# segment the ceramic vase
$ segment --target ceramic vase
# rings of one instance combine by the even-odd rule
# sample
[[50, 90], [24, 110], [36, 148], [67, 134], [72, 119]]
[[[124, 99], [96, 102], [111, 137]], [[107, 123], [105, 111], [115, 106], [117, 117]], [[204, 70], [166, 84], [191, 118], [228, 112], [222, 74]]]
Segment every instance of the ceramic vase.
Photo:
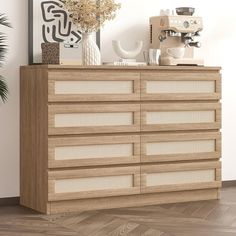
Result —
[[84, 66], [93, 65], [101, 65], [101, 56], [100, 51], [96, 43], [93, 38], [93, 34], [91, 33], [82, 33], [82, 62]]

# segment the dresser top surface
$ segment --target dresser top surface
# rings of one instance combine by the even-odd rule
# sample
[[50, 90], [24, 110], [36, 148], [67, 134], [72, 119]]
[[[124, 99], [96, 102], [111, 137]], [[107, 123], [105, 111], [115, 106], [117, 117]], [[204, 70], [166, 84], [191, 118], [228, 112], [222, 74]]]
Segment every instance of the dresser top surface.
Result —
[[67, 69], [86, 70], [138, 70], [143, 71], [141, 70], [148, 71], [154, 71], [152, 70], [161, 71], [169, 70], [178, 71], [217, 71], [221, 70], [221, 67], [191, 66], [104, 66], [82, 66], [64, 65], [28, 65], [24, 66], [21, 66], [21, 68], [40, 69]]

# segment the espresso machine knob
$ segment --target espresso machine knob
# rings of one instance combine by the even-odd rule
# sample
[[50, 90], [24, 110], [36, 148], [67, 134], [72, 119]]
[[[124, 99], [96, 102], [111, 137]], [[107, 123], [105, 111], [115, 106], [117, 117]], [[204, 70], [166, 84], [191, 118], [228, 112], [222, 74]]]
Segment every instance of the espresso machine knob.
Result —
[[185, 28], [189, 28], [190, 24], [188, 21], [184, 21], [183, 24], [183, 25]]

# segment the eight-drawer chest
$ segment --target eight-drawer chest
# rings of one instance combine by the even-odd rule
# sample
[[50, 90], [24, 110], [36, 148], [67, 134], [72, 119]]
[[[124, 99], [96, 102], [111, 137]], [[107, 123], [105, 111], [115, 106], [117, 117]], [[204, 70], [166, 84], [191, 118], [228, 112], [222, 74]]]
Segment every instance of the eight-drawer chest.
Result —
[[220, 68], [210, 67], [157, 66], [153, 67], [121, 67], [103, 66], [87, 67], [44, 65], [38, 66], [21, 66], [20, 96], [21, 112], [21, 162], [20, 201], [22, 205], [47, 214], [97, 209], [125, 207], [200, 200], [218, 199], [221, 185], [221, 136], [220, 132], [221, 124], [221, 81]]

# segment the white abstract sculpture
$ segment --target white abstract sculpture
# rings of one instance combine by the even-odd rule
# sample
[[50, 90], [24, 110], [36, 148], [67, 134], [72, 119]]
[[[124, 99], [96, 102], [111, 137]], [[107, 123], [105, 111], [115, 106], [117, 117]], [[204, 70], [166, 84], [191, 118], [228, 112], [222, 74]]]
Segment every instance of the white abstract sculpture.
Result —
[[135, 44], [135, 48], [133, 50], [129, 50], [129, 51], [122, 48], [120, 41], [113, 40], [112, 43], [113, 48], [115, 52], [120, 58], [125, 59], [134, 59], [142, 50], [143, 46], [143, 42], [141, 41], [137, 41]]

